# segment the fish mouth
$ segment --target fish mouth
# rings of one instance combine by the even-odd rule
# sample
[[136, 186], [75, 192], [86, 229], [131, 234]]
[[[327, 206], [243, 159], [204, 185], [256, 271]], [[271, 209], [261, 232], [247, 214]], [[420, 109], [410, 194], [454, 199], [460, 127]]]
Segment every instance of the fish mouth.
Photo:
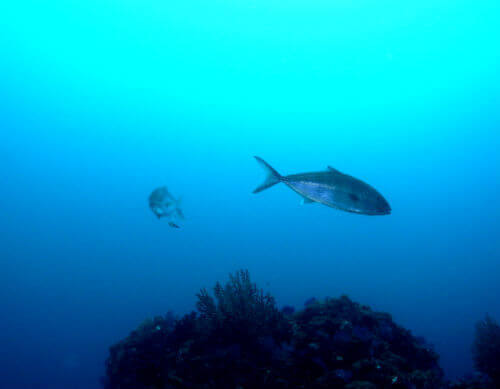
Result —
[[391, 214], [392, 210], [389, 204], [386, 201], [386, 204], [382, 207], [379, 210], [381, 215], [386, 215]]
[[385, 210], [377, 210], [372, 212], [368, 212], [365, 214], [369, 215], [380, 216], [386, 215], [390, 215], [391, 213], [391, 209], [387, 209]]
[[375, 215], [390, 215], [392, 211], [391, 207], [389, 206], [385, 207], [384, 207], [377, 209], [372, 213], [370, 214]]
[[392, 210], [391, 207], [388, 202], [385, 198], [380, 199], [382, 200], [379, 209], [380, 215], [387, 215], [391, 214]]

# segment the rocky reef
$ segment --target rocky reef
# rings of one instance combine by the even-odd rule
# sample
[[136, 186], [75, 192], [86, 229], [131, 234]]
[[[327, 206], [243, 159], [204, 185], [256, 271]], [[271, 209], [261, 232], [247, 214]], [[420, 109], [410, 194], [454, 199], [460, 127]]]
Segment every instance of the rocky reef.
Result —
[[[489, 385], [484, 385], [480, 387], [500, 388], [500, 326], [494, 319], [487, 315], [484, 320], [481, 320], [476, 323], [475, 338], [472, 349], [474, 363], [477, 370], [480, 373], [489, 380]], [[485, 382], [484, 378], [480, 381]]]
[[116, 345], [112, 346], [106, 364], [104, 383], [106, 389], [282, 389], [302, 388], [307, 389], [339, 388], [352, 389], [398, 388], [415, 389], [443, 388], [443, 374], [438, 364], [438, 356], [425, 341], [412, 335], [410, 331], [396, 324], [389, 314], [372, 311], [369, 307], [353, 302], [346, 296], [321, 300], [310, 300], [303, 310], [295, 312], [289, 307], [279, 310], [273, 297], [259, 289], [250, 279], [248, 271], [239, 271], [224, 285], [216, 283], [213, 296], [204, 289], [198, 294], [197, 311], [176, 319], [170, 314], [147, 321]]

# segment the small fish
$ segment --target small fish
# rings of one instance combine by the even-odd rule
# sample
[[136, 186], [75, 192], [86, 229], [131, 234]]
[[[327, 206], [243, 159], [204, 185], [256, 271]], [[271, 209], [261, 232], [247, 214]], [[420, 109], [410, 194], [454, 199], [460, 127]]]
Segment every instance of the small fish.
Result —
[[254, 157], [267, 173], [267, 177], [263, 183], [252, 192], [258, 193], [278, 183], [282, 182], [301, 196], [303, 203], [319, 203], [334, 208], [348, 212], [369, 215], [386, 215], [391, 213], [391, 207], [384, 197], [375, 189], [366, 183], [358, 179], [343, 173], [329, 166], [326, 171], [297, 174], [285, 176], [280, 175], [279, 173], [260, 157]]
[[184, 219], [184, 215], [180, 207], [181, 200], [180, 198], [176, 199], [171, 195], [166, 186], [155, 188], [149, 197], [149, 206], [152, 211], [159, 219], [164, 217], [168, 219], [168, 223], [171, 227], [176, 228], [180, 228], [178, 221], [180, 219]]

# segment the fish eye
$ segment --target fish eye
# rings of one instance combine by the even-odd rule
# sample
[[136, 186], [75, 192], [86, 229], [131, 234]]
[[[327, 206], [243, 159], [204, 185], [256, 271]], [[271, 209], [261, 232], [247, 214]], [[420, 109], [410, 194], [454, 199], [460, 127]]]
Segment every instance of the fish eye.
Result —
[[359, 198], [356, 194], [350, 193], [349, 194], [350, 199], [357, 202], [358, 200], [359, 202]]

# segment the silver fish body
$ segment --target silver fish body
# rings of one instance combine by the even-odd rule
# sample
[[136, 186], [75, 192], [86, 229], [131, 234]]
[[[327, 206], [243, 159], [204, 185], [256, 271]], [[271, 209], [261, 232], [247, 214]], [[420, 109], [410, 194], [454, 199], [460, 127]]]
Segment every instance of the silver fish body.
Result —
[[367, 215], [386, 215], [391, 213], [391, 207], [385, 198], [374, 188], [368, 184], [356, 178], [340, 172], [333, 168], [329, 167], [326, 171], [297, 174], [282, 176], [261, 158], [255, 157], [268, 173], [267, 177], [263, 184], [256, 189], [253, 193], [257, 193], [274, 185], [280, 182], [285, 184], [297, 193], [303, 197], [305, 203], [311, 203], [316, 202], [330, 207], [349, 212]]
[[180, 198], [174, 198], [170, 193], [167, 188], [168, 187], [163, 186], [155, 189], [149, 196], [149, 206], [153, 213], [156, 215], [158, 219], [162, 218], [166, 218], [170, 226], [174, 228], [180, 228], [179, 224], [179, 220], [185, 219], [183, 213], [180, 207]]

